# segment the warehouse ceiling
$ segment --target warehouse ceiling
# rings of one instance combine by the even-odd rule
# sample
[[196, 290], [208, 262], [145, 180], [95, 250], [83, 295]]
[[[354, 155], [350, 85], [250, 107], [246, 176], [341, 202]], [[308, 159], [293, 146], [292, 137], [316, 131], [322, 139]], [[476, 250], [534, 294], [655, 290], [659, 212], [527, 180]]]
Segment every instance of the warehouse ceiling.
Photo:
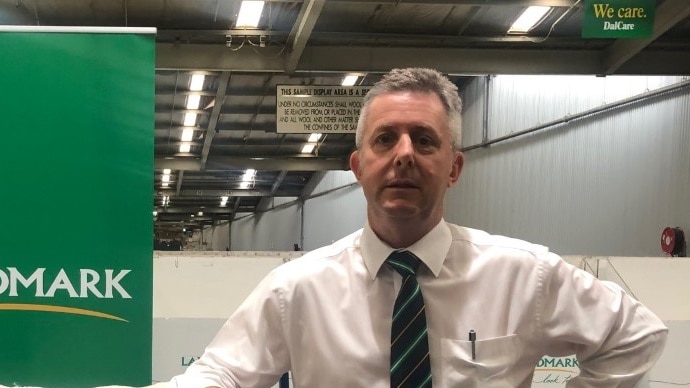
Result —
[[[157, 27], [154, 190], [155, 230], [159, 237], [234, 219], [238, 214], [260, 212], [272, 207], [276, 197], [305, 198], [320, 172], [347, 169], [347, 158], [354, 148], [354, 133], [324, 134], [310, 154], [301, 153], [309, 134], [276, 132], [276, 85], [339, 85], [345, 75], [358, 74], [357, 85], [369, 86], [390, 68], [411, 66], [434, 67], [446, 73], [460, 88], [475, 76], [498, 74], [690, 74], [690, 0], [658, 0], [652, 37], [648, 39], [582, 39], [583, 2], [574, 0], [439, 0], [433, 1], [389, 0], [267, 0], [257, 28], [236, 28], [240, 0], [0, 0], [0, 25]], [[506, 32], [518, 15], [531, 4], [554, 7], [529, 34], [515, 35]], [[182, 141], [187, 100], [193, 93], [201, 96], [191, 140]], [[200, 92], [189, 91], [192, 74], [206, 75]], [[241, 183], [247, 169], [257, 170], [249, 185]], [[170, 169], [168, 187], [163, 188], [164, 169]], [[190, 144], [189, 151], [180, 152], [182, 143]], [[221, 207], [220, 197], [229, 197]]]

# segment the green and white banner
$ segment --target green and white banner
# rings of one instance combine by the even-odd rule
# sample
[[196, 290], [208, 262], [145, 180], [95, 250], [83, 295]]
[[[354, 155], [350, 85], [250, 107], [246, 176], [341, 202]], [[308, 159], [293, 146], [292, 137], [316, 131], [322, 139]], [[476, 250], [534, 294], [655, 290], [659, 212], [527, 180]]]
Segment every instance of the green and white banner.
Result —
[[582, 38], [629, 38], [638, 39], [652, 37], [653, 30], [656, 0], [584, 0], [584, 7], [582, 33]]
[[152, 293], [152, 228], [155, 29], [60, 28], [0, 27], [0, 124], [3, 148], [0, 154], [0, 211], [2, 222], [0, 236], [0, 385], [31, 385], [58, 388], [73, 388], [115, 384], [142, 386], [151, 383]]

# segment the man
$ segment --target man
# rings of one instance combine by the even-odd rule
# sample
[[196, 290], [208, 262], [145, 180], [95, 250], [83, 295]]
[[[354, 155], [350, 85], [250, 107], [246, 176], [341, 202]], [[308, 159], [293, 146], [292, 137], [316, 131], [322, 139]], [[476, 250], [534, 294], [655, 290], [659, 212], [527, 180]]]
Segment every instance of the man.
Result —
[[[169, 384], [178, 388], [233, 387], [271, 387], [285, 371], [291, 371], [294, 387], [452, 387], [530, 387], [535, 364], [543, 355], [562, 356], [576, 353], [582, 373], [570, 382], [571, 386], [604, 387], [631, 387], [651, 368], [663, 349], [667, 330], [656, 316], [613, 284], [602, 282], [569, 265], [543, 247], [446, 223], [443, 219], [444, 193], [458, 181], [463, 165], [463, 155], [459, 152], [461, 103], [455, 86], [438, 72], [427, 69], [393, 69], [366, 95], [357, 128], [356, 149], [349, 162], [367, 200], [367, 222], [364, 228], [332, 244], [309, 253], [272, 271], [228, 320], [200, 359]], [[407, 321], [395, 297], [413, 289], [404, 303], [419, 303], [412, 321]], [[401, 264], [395, 259], [402, 256], [422, 259], [416, 274], [398, 271], [418, 264]], [[408, 327], [417, 330], [403, 349], [395, 349]]]
[[318, 388], [359, 387], [530, 387], [536, 362], [544, 355], [559, 356], [577, 354], [581, 371], [568, 385], [580, 387], [632, 387], [659, 357], [666, 339], [666, 328], [656, 316], [613, 284], [605, 283], [568, 264], [543, 247], [447, 223], [443, 220], [444, 193], [458, 181], [463, 165], [463, 155], [459, 152], [461, 103], [455, 86], [438, 72], [428, 69], [396, 69], [387, 74], [366, 96], [357, 128], [356, 149], [349, 162], [367, 200], [367, 222], [363, 229], [274, 269], [227, 321], [200, 359], [166, 385], [171, 388], [242, 387], [271, 387], [285, 371], [292, 371], [293, 386]]

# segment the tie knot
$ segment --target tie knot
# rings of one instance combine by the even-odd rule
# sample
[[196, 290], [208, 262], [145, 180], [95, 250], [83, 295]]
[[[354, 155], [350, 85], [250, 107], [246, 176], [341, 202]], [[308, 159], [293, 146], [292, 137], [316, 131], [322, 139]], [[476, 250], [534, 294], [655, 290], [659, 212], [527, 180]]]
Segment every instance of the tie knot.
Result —
[[394, 251], [388, 256], [387, 261], [389, 265], [404, 277], [410, 275], [415, 275], [421, 263], [420, 259], [415, 256], [412, 252], [408, 251]]

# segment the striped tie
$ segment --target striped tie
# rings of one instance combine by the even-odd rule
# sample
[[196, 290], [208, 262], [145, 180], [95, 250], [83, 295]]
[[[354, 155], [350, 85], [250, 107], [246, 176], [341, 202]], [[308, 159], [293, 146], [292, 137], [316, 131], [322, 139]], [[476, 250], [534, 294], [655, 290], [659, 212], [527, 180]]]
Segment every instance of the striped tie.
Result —
[[421, 262], [414, 254], [408, 251], [395, 251], [387, 259], [388, 264], [402, 276], [403, 282], [395, 303], [393, 312], [391, 338], [391, 388], [405, 387], [414, 388], [431, 387], [432, 383], [428, 344], [428, 337], [424, 302], [420, 288], [416, 278], [416, 272]]

